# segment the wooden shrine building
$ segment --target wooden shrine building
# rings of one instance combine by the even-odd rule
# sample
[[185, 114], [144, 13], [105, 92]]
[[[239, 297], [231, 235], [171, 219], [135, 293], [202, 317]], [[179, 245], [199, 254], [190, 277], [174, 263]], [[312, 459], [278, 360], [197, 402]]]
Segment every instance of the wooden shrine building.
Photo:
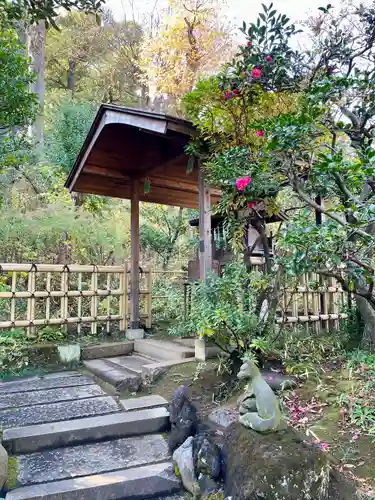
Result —
[[199, 225], [200, 239], [200, 278], [205, 279], [207, 273], [212, 267], [211, 226], [211, 204], [218, 201], [220, 192], [209, 187], [204, 181], [200, 164], [197, 160], [190, 174], [187, 168], [189, 159], [185, 153], [185, 147], [196, 131], [191, 123], [182, 119], [148, 111], [111, 105], [101, 105], [91, 127], [65, 185], [70, 191], [104, 196], [131, 199], [131, 303], [130, 326], [136, 336], [140, 325], [139, 302], [139, 255], [140, 251], [139, 228], [139, 201], [200, 209]]

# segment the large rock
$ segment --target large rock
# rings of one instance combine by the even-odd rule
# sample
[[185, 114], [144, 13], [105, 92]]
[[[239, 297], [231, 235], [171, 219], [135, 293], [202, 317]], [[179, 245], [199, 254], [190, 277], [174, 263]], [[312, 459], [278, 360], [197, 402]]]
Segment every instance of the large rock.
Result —
[[171, 430], [168, 436], [168, 444], [170, 452], [172, 453], [185, 442], [188, 437], [195, 435], [197, 427], [198, 421], [197, 411], [195, 407], [188, 398], [187, 393], [188, 391], [186, 386], [181, 386], [175, 391], [168, 409], [170, 416]]
[[239, 414], [238, 410], [233, 408], [225, 407], [218, 407], [212, 411], [208, 418], [210, 422], [218, 426], [226, 428], [233, 423], [238, 420]]
[[197, 479], [195, 475], [195, 471], [193, 455], [193, 437], [189, 436], [181, 446], [174, 451], [173, 456], [173, 460], [175, 467], [175, 471], [178, 476], [180, 476], [182, 482], [185, 489], [194, 495], [199, 493], [199, 489], [197, 483]]
[[6, 451], [2, 445], [0, 443], [0, 491], [4, 486], [8, 476], [8, 455]]
[[215, 441], [212, 433], [208, 429], [204, 428], [201, 430], [199, 429], [197, 434], [193, 439], [193, 456], [196, 474], [198, 477], [202, 474], [210, 478], [215, 480], [219, 479], [221, 472], [221, 453], [219, 448]]
[[264, 379], [268, 384], [274, 391], [281, 391], [290, 389], [295, 388], [298, 384], [296, 377], [281, 374], [270, 370], [261, 370], [261, 374]]
[[247, 429], [237, 422], [226, 428], [225, 444], [225, 496], [237, 500], [354, 500], [358, 498], [355, 486], [339, 476], [332, 468], [327, 454], [323, 452], [317, 447], [304, 441], [301, 436], [291, 428], [277, 432], [263, 434]]

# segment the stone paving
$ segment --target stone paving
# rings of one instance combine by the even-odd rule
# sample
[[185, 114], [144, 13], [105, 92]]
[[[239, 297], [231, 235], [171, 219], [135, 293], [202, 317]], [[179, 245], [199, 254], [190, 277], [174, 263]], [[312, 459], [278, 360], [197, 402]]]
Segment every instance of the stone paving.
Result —
[[169, 459], [168, 448], [166, 442], [161, 435], [150, 435], [112, 440], [107, 442], [82, 445], [45, 451], [21, 456], [19, 460], [19, 482], [21, 486], [84, 476], [123, 469], [151, 463], [163, 462]]
[[60, 421], [92, 416], [103, 415], [120, 411], [116, 401], [111, 397], [105, 396], [93, 398], [67, 401], [58, 403], [40, 404], [34, 406], [30, 406], [9, 410], [4, 410], [0, 412], [0, 425], [3, 429], [11, 427], [21, 427], [29, 425]]
[[7, 493], [6, 500], [107, 500], [144, 500], [151, 498], [162, 500], [182, 500], [179, 480], [174, 475], [167, 444], [161, 434], [167, 429], [168, 421], [167, 402], [159, 396], [151, 396], [118, 401], [108, 394], [91, 378], [76, 372], [64, 372], [43, 377], [35, 377], [0, 383], [0, 428], [3, 432], [3, 444], [10, 453], [17, 453], [18, 473], [17, 487]]
[[19, 393], [15, 392], [13, 393], [0, 395], [0, 410], [12, 408], [21, 408], [19, 407], [41, 404], [83, 399], [100, 396], [105, 396], [105, 392], [97, 385], [83, 385], [85, 386], [69, 387], [65, 388], [63, 387], [39, 391], [23, 392]]

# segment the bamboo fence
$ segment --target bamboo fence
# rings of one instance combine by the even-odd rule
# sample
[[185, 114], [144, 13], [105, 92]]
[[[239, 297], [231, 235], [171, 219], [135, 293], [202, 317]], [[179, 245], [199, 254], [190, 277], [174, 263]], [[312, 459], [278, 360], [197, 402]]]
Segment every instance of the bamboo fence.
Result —
[[332, 277], [325, 281], [322, 276], [311, 273], [300, 276], [297, 285], [293, 288], [285, 289], [281, 300], [279, 304], [278, 312], [277, 323], [294, 325], [299, 324], [305, 324], [307, 328], [312, 325], [316, 331], [338, 329], [340, 320], [348, 318], [349, 297], [338, 282]]
[[[104, 324], [106, 332], [110, 332], [112, 322], [118, 322], [119, 330], [126, 330], [129, 318], [130, 272], [127, 264], [120, 266], [64, 265], [36, 264], [8, 264], [0, 264], [1, 289], [0, 294], [0, 329], [19, 328], [26, 328], [28, 336], [33, 337], [37, 326], [59, 325], [65, 332], [70, 324], [77, 324], [77, 332], [81, 333], [82, 324], [90, 324], [91, 334], [96, 335], [99, 324]], [[140, 291], [143, 309], [141, 317], [147, 327], [151, 327], [151, 311], [152, 301], [151, 294], [152, 273], [148, 269], [141, 272]]]
[[[344, 291], [339, 283], [334, 278], [324, 279], [324, 277], [315, 273], [306, 273], [299, 277], [295, 286], [291, 288], [285, 288], [278, 306], [276, 323], [281, 324], [287, 324], [291, 325], [304, 324], [308, 328], [313, 327], [316, 331], [338, 329], [340, 320], [348, 318], [349, 297], [348, 293]], [[253, 270], [262, 272], [264, 261], [264, 257], [250, 257], [250, 262]]]
[[[128, 265], [114, 266], [29, 264], [11, 264], [0, 264], [0, 329], [25, 328], [28, 336], [34, 337], [36, 328], [51, 325], [60, 326], [65, 332], [70, 325], [77, 325], [77, 333], [80, 334], [83, 326], [89, 326], [92, 335], [97, 334], [99, 325], [109, 334], [113, 324], [117, 323], [119, 330], [126, 330], [129, 320], [130, 274]], [[333, 278], [325, 281], [320, 277], [311, 273], [301, 276], [294, 287], [285, 289], [277, 311], [277, 323], [282, 324], [313, 326], [317, 332], [321, 329], [328, 330], [337, 328], [341, 319], [347, 319], [348, 295]], [[191, 285], [186, 283], [186, 273], [177, 271], [153, 271], [146, 269], [141, 272], [140, 288], [141, 302], [141, 319], [148, 329], [152, 324], [152, 315], [153, 299], [168, 299], [168, 295], [152, 294], [153, 276], [171, 280], [181, 286], [181, 293], [184, 293], [185, 315], [188, 314], [192, 298]], [[261, 258], [252, 258], [253, 268], [260, 271], [263, 263]]]

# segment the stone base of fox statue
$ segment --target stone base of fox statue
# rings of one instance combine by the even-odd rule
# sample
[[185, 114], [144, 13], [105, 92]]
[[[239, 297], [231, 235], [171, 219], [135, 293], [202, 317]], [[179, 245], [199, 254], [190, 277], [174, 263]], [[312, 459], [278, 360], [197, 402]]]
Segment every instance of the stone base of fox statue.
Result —
[[225, 498], [233, 500], [353, 500], [366, 498], [357, 493], [355, 485], [339, 475], [333, 468], [330, 462], [328, 454], [315, 445], [310, 444], [292, 428], [268, 433], [259, 433], [245, 427], [239, 423], [233, 423], [226, 429], [223, 453], [225, 484]]

